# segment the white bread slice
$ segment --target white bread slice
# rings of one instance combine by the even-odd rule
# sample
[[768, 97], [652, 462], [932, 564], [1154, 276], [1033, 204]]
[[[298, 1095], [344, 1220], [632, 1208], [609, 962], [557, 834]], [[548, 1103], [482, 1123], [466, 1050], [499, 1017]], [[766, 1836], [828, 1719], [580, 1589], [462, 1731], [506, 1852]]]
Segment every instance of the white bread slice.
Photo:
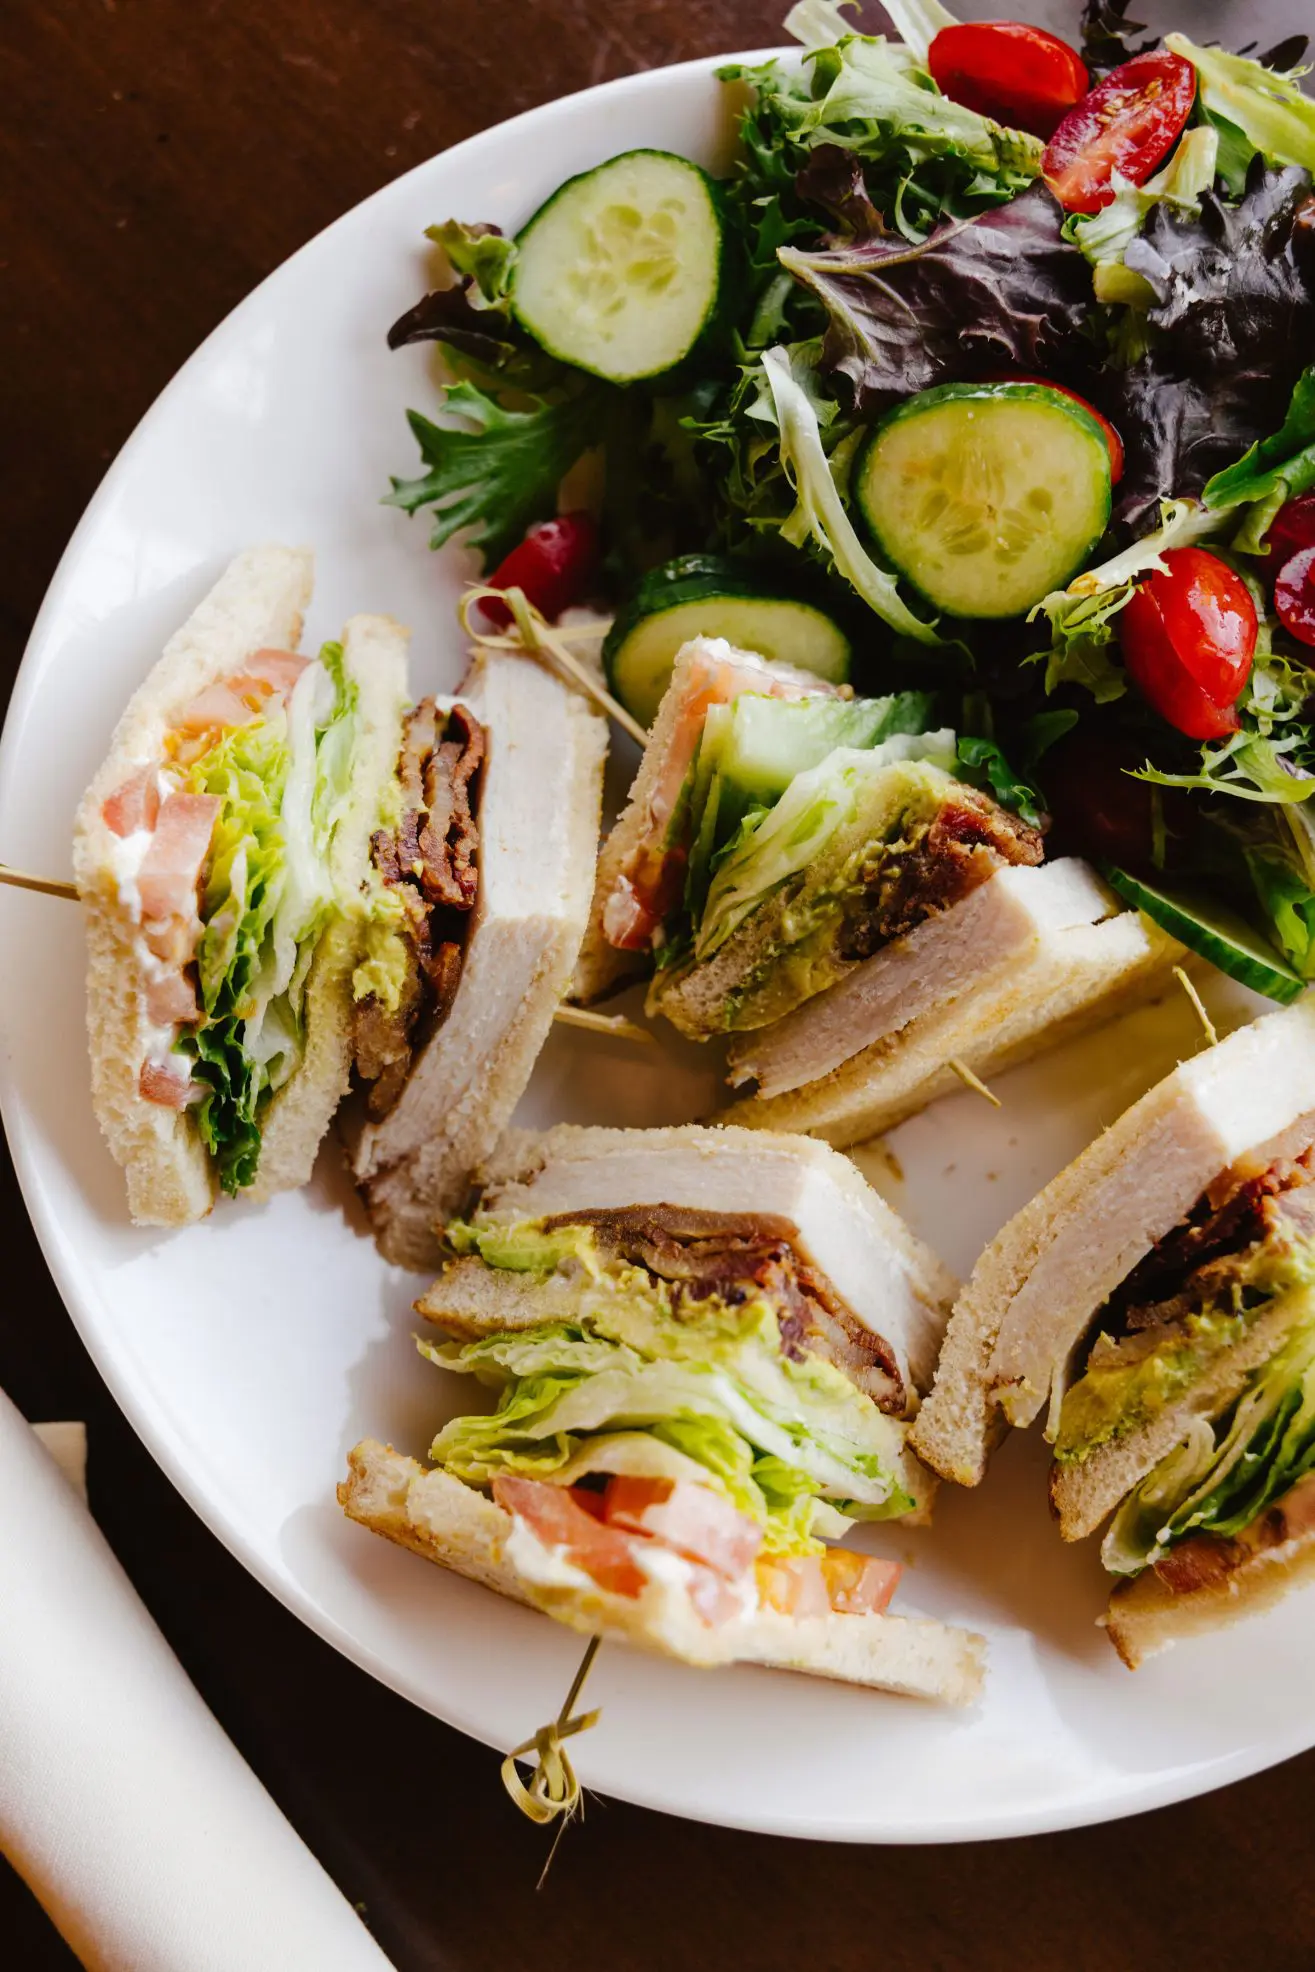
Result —
[[1113, 1018], [1158, 991], [1170, 967], [1183, 957], [1183, 948], [1135, 911], [1039, 934], [1029, 955], [996, 970], [983, 986], [913, 1020], [887, 1038], [865, 1048], [820, 1080], [775, 1098], [747, 1098], [722, 1111], [722, 1119], [752, 1128], [806, 1131], [843, 1148], [881, 1134], [962, 1084], [950, 1063], [956, 1060], [985, 1080]]
[[1169, 1588], [1152, 1569], [1115, 1589], [1102, 1622], [1121, 1658], [1132, 1669], [1184, 1638], [1215, 1630], [1274, 1606], [1291, 1591], [1315, 1582], [1315, 1530], [1278, 1545], [1257, 1550], [1223, 1581], [1186, 1592]]
[[1178, 1402], [1170, 1404], [1128, 1436], [1103, 1446], [1080, 1462], [1052, 1464], [1049, 1484], [1051, 1505], [1057, 1517], [1062, 1538], [1071, 1542], [1092, 1534], [1125, 1497], [1181, 1440], [1190, 1420], [1198, 1416], [1212, 1419], [1221, 1415], [1243, 1391], [1251, 1374], [1276, 1354], [1291, 1330], [1309, 1316], [1308, 1297], [1297, 1293], [1274, 1301], [1235, 1345], [1220, 1354]]
[[1098, 1310], [1145, 1254], [1187, 1215], [1210, 1184], [1236, 1166], [1262, 1170], [1304, 1136], [1315, 1104], [1315, 994], [1266, 1016], [1177, 1067], [1134, 1105], [1012, 1219], [982, 1255], [953, 1313], [933, 1392], [916, 1421], [912, 1440], [920, 1456], [944, 1476], [970, 1486], [980, 1483], [992, 1445], [1008, 1423], [1029, 1424], [1046, 1402], [1054, 1375], [1081, 1341]]
[[587, 918], [600, 818], [607, 725], [581, 696], [538, 663], [521, 655], [485, 652], [476, 661], [460, 694], [485, 725], [490, 740], [479, 803], [480, 891], [455, 1001], [442, 1025], [419, 1051], [399, 1101], [381, 1122], [348, 1123], [348, 1152], [383, 1254], [396, 1263], [424, 1270], [442, 1257], [434, 1226], [462, 1207], [473, 1168], [490, 1152], [524, 1090], [574, 968]]
[[891, 1345], [907, 1382], [919, 1393], [929, 1387], [956, 1282], [937, 1257], [915, 1237], [849, 1160], [814, 1140], [695, 1125], [641, 1131], [560, 1125], [543, 1135], [509, 1131], [482, 1171], [484, 1188], [477, 1218], [482, 1222], [513, 1223], [582, 1209], [683, 1202], [713, 1211], [780, 1215], [797, 1225], [804, 1248], [864, 1325]]
[[[257, 1202], [309, 1181], [321, 1140], [349, 1086], [352, 1056], [352, 974], [361, 952], [362, 930], [359, 914], [336, 917], [323, 934], [307, 978], [305, 1004], [305, 1052], [295, 1074], [271, 1100], [262, 1121], [260, 1158], [255, 1182], [246, 1195]], [[382, 793], [396, 773], [401, 725], [407, 702], [408, 631], [388, 617], [359, 615], [349, 620], [343, 633], [344, 672], [357, 686], [358, 729], [352, 764], [353, 798], [335, 833], [330, 863], [334, 894], [343, 899], [361, 895], [372, 831], [378, 826]]]
[[552, 1559], [504, 1509], [445, 1472], [428, 1469], [374, 1440], [365, 1440], [349, 1454], [349, 1476], [338, 1488], [338, 1499], [350, 1519], [515, 1600], [535, 1606], [579, 1631], [654, 1649], [702, 1667], [747, 1661], [962, 1706], [974, 1702], [981, 1689], [986, 1644], [980, 1636], [930, 1619], [835, 1614], [798, 1620], [763, 1609], [711, 1628], [702, 1622], [680, 1584], [652, 1582], [637, 1599], [602, 1590], [577, 1571], [552, 1567]]
[[770, 1026], [738, 1036], [730, 1049], [730, 1082], [756, 1081], [755, 1099], [762, 1101], [809, 1086], [844, 1066], [853, 1057], [988, 982], [1033, 955], [1040, 940], [1072, 926], [1095, 923], [1119, 911], [1118, 901], [1087, 864], [1070, 858], [1034, 867], [1005, 866], [950, 909], [930, 918], [856, 967], [850, 974]]
[[662, 784], [674, 740], [683, 715], [691, 667], [705, 655], [730, 660], [802, 684], [802, 675], [788, 666], [777, 665], [729, 645], [724, 640], [695, 637], [677, 653], [670, 682], [660, 704], [622, 814], [609, 833], [599, 856], [588, 925], [576, 968], [571, 997], [586, 1006], [614, 992], [651, 969], [652, 954], [642, 951], [623, 951], [611, 945], [603, 934], [603, 910], [619, 873], [650, 828], [650, 807]]
[[112, 860], [117, 839], [102, 818], [103, 803], [136, 772], [162, 758], [165, 736], [179, 712], [206, 686], [235, 672], [260, 647], [296, 649], [312, 584], [313, 563], [310, 551], [267, 545], [238, 556], [176, 634], [129, 703], [115, 730], [109, 752], [78, 807], [73, 846], [74, 872], [84, 911], [88, 950], [87, 1016], [95, 1113], [113, 1156], [125, 1171], [131, 1216], [139, 1224], [184, 1225], [208, 1213], [216, 1191], [209, 1158], [190, 1115], [141, 1100], [137, 1079], [149, 1046], [150, 1025], [134, 950], [136, 928], [121, 903]]

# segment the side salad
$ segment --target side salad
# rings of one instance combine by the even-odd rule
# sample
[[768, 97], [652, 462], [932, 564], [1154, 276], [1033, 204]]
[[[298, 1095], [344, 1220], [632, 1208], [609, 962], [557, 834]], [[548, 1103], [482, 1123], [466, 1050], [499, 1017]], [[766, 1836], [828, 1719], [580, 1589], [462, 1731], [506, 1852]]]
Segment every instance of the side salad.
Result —
[[560, 187], [513, 239], [482, 222], [450, 219], [429, 229], [452, 275], [392, 326], [389, 343], [441, 342], [450, 372], [438, 418], [409, 413], [424, 469], [387, 496], [408, 514], [428, 510], [434, 548], [463, 534], [497, 587], [519, 586], [548, 617], [587, 599], [616, 611], [602, 652], [612, 690], [642, 723], [650, 720], [680, 644], [702, 631], [866, 690], [928, 693], [928, 724], [959, 733], [959, 771], [1029, 818], [1049, 814], [1052, 848], [1093, 857], [1124, 897], [1227, 972], [1280, 1001], [1315, 978], [1315, 102], [1301, 89], [1303, 37], [1258, 56], [1145, 33], [1117, 0], [1088, 0], [1072, 45], [1023, 21], [960, 23], [936, 0], [886, 0], [900, 40], [853, 32], [836, 0], [801, 0], [787, 20], [799, 57], [719, 72], [739, 103], [739, 162], [722, 181], [675, 154], [643, 149], [606, 160]]

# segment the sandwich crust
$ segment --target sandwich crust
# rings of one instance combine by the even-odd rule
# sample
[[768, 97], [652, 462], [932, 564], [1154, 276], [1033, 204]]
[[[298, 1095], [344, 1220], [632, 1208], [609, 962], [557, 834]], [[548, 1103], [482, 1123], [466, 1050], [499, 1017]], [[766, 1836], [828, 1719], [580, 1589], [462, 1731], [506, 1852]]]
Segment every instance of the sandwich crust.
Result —
[[1173, 1589], [1152, 1568], [1115, 1589], [1102, 1622], [1122, 1660], [1131, 1669], [1136, 1669], [1149, 1657], [1190, 1636], [1219, 1629], [1274, 1606], [1292, 1590], [1315, 1583], [1315, 1529], [1309, 1529], [1275, 1545], [1255, 1547], [1229, 1572], [1189, 1590]]
[[121, 905], [112, 860], [114, 838], [102, 815], [103, 802], [137, 771], [161, 758], [170, 721], [206, 686], [236, 671], [246, 657], [261, 647], [296, 648], [312, 583], [311, 552], [268, 545], [237, 556], [176, 635], [129, 702], [114, 732], [109, 751], [78, 807], [73, 844], [74, 873], [84, 912], [88, 952], [87, 1016], [94, 1110], [112, 1154], [125, 1171], [131, 1216], [136, 1223], [173, 1226], [194, 1222], [210, 1210], [216, 1191], [210, 1160], [190, 1115], [142, 1100], [137, 1084], [151, 1029], [135, 954], [135, 926]]
[[365, 1439], [348, 1454], [348, 1478], [338, 1486], [338, 1499], [348, 1517], [425, 1557], [548, 1614], [586, 1634], [629, 1642], [706, 1668], [736, 1662], [757, 1663], [963, 1706], [976, 1700], [983, 1678], [985, 1645], [981, 1636], [928, 1619], [834, 1614], [798, 1619], [765, 1609], [714, 1627], [704, 1624], [680, 1585], [652, 1582], [640, 1598], [611, 1593], [588, 1581], [538, 1581], [521, 1572], [507, 1548], [514, 1521], [505, 1510], [445, 1472], [429, 1469], [377, 1441]]

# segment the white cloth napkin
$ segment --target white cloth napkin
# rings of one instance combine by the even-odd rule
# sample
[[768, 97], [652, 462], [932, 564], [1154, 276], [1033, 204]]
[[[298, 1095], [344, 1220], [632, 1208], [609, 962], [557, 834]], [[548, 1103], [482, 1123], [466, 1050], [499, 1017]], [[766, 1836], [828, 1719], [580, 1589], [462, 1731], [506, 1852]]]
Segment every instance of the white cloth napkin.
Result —
[[66, 1477], [6, 1397], [0, 1392], [0, 1845], [86, 1966], [111, 1972], [388, 1972], [389, 1962], [206, 1709]]

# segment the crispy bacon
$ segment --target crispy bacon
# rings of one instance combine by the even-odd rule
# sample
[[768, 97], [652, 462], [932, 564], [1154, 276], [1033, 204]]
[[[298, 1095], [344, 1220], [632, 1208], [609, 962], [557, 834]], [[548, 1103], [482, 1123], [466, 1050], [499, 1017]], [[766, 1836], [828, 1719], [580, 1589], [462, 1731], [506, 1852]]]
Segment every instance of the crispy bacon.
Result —
[[219, 797], [171, 792], [161, 804], [152, 839], [139, 872], [137, 885], [144, 919], [159, 919], [190, 916], [195, 912], [200, 879], [220, 805]]
[[176, 1109], [186, 1108], [192, 1099], [194, 1086], [189, 1073], [183, 1073], [181, 1069], [176, 1070], [170, 1065], [149, 1060], [143, 1063], [138, 1080], [139, 1092], [144, 1100], [160, 1106]]
[[847, 923], [842, 943], [842, 956], [856, 960], [870, 957], [885, 944], [912, 931], [920, 923], [951, 908], [1006, 865], [1035, 866], [1044, 860], [1042, 833], [1002, 807], [987, 795], [960, 785], [939, 810], [925, 834], [905, 853], [882, 857], [860, 906]]
[[796, 1361], [813, 1352], [840, 1368], [885, 1411], [902, 1416], [909, 1398], [896, 1357], [886, 1341], [863, 1325], [824, 1273], [800, 1254], [798, 1228], [789, 1219], [767, 1214], [731, 1214], [663, 1205], [584, 1209], [545, 1219], [545, 1230], [568, 1225], [590, 1225], [602, 1247], [676, 1285], [675, 1302], [703, 1300], [715, 1295], [734, 1305], [762, 1293], [776, 1306], [784, 1354]]
[[154, 829], [160, 806], [157, 772], [153, 766], [146, 766], [137, 771], [107, 798], [102, 807], [103, 819], [112, 832], [121, 838], [126, 838], [141, 829]]
[[422, 1033], [432, 1033], [448, 1015], [460, 982], [466, 930], [478, 892], [478, 784], [486, 750], [485, 731], [463, 706], [442, 714], [432, 698], [416, 706], [405, 721], [398, 770], [403, 809], [397, 830], [377, 830], [371, 841], [372, 862], [382, 881], [400, 898], [405, 911], [410, 967], [398, 1007], [388, 1012], [373, 997], [358, 1004], [354, 1014], [353, 1053], [358, 1077], [369, 1085], [368, 1108], [374, 1118], [386, 1117], [405, 1085], [413, 1052]]

